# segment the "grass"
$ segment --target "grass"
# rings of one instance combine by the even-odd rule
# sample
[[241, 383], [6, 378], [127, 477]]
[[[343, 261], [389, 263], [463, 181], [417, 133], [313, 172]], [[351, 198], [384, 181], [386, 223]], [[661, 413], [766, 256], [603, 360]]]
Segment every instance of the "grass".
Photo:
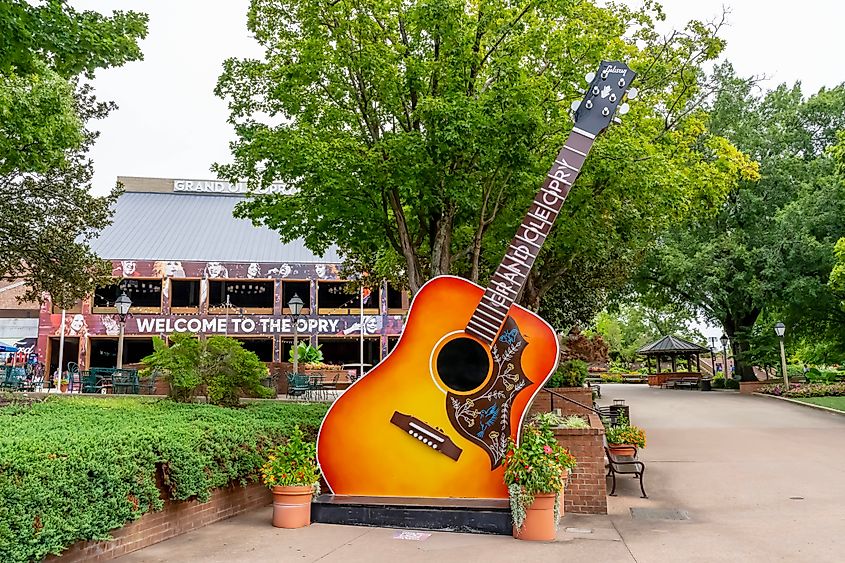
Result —
[[831, 397], [822, 397], [802, 398], [794, 399], [801, 402], [802, 402], [826, 407], [845, 412], [845, 397], [841, 396], [835, 396]]

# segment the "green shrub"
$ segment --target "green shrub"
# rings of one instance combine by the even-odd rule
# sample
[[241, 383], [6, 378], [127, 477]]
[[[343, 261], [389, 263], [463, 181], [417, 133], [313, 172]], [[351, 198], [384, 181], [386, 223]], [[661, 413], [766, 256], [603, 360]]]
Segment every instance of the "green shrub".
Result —
[[724, 385], [726, 389], [733, 389], [735, 390], [740, 388], [740, 384], [738, 380], [732, 379], [729, 379], [725, 380]]
[[195, 391], [201, 382], [200, 365], [200, 360], [202, 353], [200, 340], [192, 334], [186, 333], [173, 333], [170, 338], [170, 347], [158, 336], [153, 337], [154, 353], [142, 359], [147, 368], [158, 370], [169, 385], [169, 396], [173, 399], [180, 402], [188, 402], [193, 398]]
[[[171, 401], [116, 398], [55, 397], [29, 406], [21, 403], [0, 408], [0, 520], [0, 562], [40, 561], [48, 554], [58, 554], [78, 540], [100, 540], [109, 538], [109, 531], [139, 518], [142, 514], [161, 508], [165, 499], [207, 501], [212, 490], [236, 481], [244, 484], [256, 479], [267, 450], [285, 440], [297, 422], [312, 441], [326, 410], [326, 405], [270, 402], [249, 404], [242, 409], [229, 409], [203, 404], [182, 404]], [[156, 486], [156, 475], [160, 474], [164, 486], [164, 500]]]
[[213, 404], [232, 407], [239, 405], [240, 397], [247, 394], [265, 398], [276, 395], [271, 389], [263, 386], [261, 382], [268, 374], [268, 369], [259, 359], [255, 353], [244, 349], [239, 341], [223, 336], [210, 336], [206, 341], [204, 348], [202, 376], [207, 388], [208, 399]]
[[561, 363], [556, 371], [548, 381], [546, 387], [554, 388], [565, 387], [582, 387], [588, 375], [588, 367], [587, 363], [581, 360], [569, 360]]
[[170, 397], [180, 402], [191, 401], [200, 383], [205, 383], [209, 402], [223, 406], [238, 407], [240, 397], [245, 395], [268, 397], [275, 395], [273, 391], [261, 385], [261, 380], [268, 375], [267, 367], [260, 361], [255, 353], [244, 349], [241, 343], [233, 338], [220, 335], [212, 336], [202, 340], [189, 333], [174, 333], [170, 336], [171, 346], [167, 347], [161, 338], [154, 337], [154, 353], [142, 359], [147, 367], [161, 371], [170, 385]]
[[602, 382], [609, 383], [621, 383], [624, 381], [621, 375], [615, 374], [606, 373], [601, 375]]
[[714, 389], [725, 389], [725, 377], [716, 375], [711, 381], [711, 387]]

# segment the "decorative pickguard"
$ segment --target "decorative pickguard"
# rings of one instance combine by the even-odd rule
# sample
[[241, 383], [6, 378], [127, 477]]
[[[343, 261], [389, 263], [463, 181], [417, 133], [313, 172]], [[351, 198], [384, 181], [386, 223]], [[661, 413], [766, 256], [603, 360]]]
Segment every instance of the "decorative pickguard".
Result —
[[522, 354], [527, 343], [513, 319], [509, 316], [490, 350], [493, 360], [492, 375], [484, 387], [472, 395], [459, 395], [447, 392], [446, 409], [451, 423], [460, 434], [478, 445], [486, 451], [491, 460], [491, 470], [497, 468], [503, 461], [507, 450], [508, 440], [511, 434], [510, 413], [512, 402], [519, 392], [533, 382], [524, 375], [521, 363]]

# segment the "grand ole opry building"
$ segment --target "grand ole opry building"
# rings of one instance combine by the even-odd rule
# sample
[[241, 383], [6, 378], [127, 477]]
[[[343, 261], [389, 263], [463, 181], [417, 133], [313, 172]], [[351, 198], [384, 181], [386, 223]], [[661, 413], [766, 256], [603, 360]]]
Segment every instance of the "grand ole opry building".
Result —
[[[72, 361], [83, 368], [116, 366], [119, 328], [114, 309], [115, 298], [124, 290], [133, 303], [125, 328], [123, 364], [135, 364], [152, 351], [152, 337], [188, 331], [201, 335], [225, 334], [236, 338], [266, 362], [286, 361], [293, 341], [293, 322], [286, 304], [295, 293], [306, 303], [298, 322], [299, 339], [320, 345], [327, 363], [359, 363], [361, 294], [347, 292], [345, 282], [338, 277], [340, 258], [334, 248], [317, 257], [298, 240], [284, 245], [276, 232], [233, 217], [233, 208], [244, 198], [245, 186], [221, 181], [120, 177], [125, 189], [115, 204], [113, 221], [91, 245], [99, 256], [112, 262], [116, 285], [102, 288], [64, 313], [46, 299], [39, 312], [37, 354], [52, 373], [58, 368], [60, 340], [64, 332], [63, 370]], [[376, 364], [397, 342], [408, 307], [408, 295], [385, 284], [364, 294], [364, 363]]]

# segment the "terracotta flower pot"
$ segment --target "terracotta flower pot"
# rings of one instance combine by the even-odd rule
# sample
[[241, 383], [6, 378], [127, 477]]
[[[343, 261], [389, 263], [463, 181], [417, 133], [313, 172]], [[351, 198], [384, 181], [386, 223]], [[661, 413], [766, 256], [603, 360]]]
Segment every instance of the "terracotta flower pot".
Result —
[[553, 541], [556, 537], [556, 524], [554, 515], [555, 493], [545, 493], [535, 495], [534, 501], [526, 510], [526, 516], [522, 528], [518, 529], [514, 526], [513, 533], [514, 537], [521, 540], [538, 541]]
[[311, 503], [313, 490], [312, 486], [274, 486], [272, 490], [273, 496], [273, 515], [272, 522], [273, 526], [281, 528], [298, 528], [309, 526], [311, 522]]
[[635, 455], [637, 451], [636, 446], [627, 444], [608, 444], [608, 448], [614, 455], [623, 456], [631, 456]]

